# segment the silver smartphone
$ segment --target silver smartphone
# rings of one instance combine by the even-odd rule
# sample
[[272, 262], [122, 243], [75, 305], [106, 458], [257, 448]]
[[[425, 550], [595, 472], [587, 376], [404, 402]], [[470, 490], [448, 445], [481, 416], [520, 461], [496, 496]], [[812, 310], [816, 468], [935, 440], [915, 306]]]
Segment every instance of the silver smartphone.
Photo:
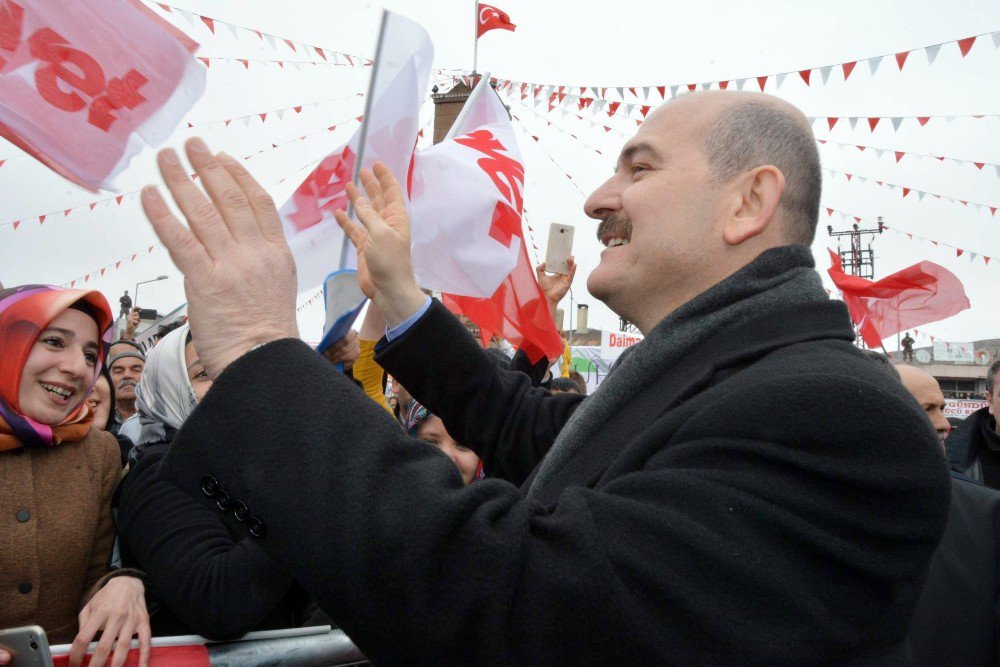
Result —
[[8, 667], [50, 667], [53, 663], [46, 634], [42, 628], [36, 625], [0, 630], [0, 648], [11, 654], [12, 659]]
[[569, 272], [568, 260], [572, 253], [574, 230], [573, 226], [557, 223], [551, 223], [546, 253], [545, 268], [547, 273], [565, 274]]

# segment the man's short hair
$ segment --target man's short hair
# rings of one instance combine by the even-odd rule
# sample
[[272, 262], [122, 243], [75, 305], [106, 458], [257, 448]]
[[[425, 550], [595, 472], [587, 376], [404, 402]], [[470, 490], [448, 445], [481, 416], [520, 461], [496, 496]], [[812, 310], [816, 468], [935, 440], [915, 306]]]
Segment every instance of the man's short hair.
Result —
[[559, 377], [551, 379], [550, 388], [552, 390], [581, 394], [582, 393], [578, 384], [569, 378]]
[[988, 394], [992, 394], [998, 380], [998, 376], [1000, 376], [1000, 358], [998, 358], [992, 362], [988, 369], [986, 376], [986, 386]]
[[762, 165], [773, 165], [782, 172], [786, 180], [786, 186], [779, 203], [788, 216], [787, 238], [794, 244], [811, 245], [818, 221], [822, 182], [822, 175], [818, 150], [812, 132], [803, 122], [786, 111], [764, 102], [747, 101], [725, 106], [706, 131], [704, 147], [714, 183], [722, 183]]

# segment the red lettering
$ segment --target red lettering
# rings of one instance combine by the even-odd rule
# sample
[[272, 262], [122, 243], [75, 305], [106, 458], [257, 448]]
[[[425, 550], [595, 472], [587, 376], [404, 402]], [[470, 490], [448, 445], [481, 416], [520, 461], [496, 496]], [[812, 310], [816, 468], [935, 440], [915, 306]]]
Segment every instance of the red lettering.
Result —
[[[36, 69], [35, 80], [39, 93], [47, 102], [65, 111], [78, 111], [86, 107], [86, 102], [77, 93], [62, 91], [57, 82], [61, 80], [90, 97], [100, 94], [106, 84], [104, 72], [95, 59], [83, 52], [69, 47], [67, 40], [51, 29], [46, 27], [33, 34], [29, 40], [31, 54], [36, 58], [52, 64]], [[64, 66], [64, 62], [78, 68], [82, 76]]]
[[523, 205], [520, 191], [524, 182], [524, 168], [520, 163], [508, 156], [497, 152], [507, 150], [488, 130], [478, 130], [456, 139], [457, 143], [467, 146], [488, 156], [477, 161], [478, 165], [489, 175], [500, 192], [513, 206], [519, 213], [522, 209]]
[[93, 101], [88, 114], [88, 122], [106, 132], [117, 118], [112, 111], [124, 108], [133, 109], [146, 100], [138, 90], [147, 83], [148, 79], [132, 68], [123, 79], [113, 79], [108, 83], [107, 92]]
[[[4, 2], [0, 0], [0, 49], [13, 52], [20, 45], [23, 26], [23, 17], [24, 11], [22, 7], [13, 2]], [[6, 59], [0, 57], [0, 69], [6, 64]]]

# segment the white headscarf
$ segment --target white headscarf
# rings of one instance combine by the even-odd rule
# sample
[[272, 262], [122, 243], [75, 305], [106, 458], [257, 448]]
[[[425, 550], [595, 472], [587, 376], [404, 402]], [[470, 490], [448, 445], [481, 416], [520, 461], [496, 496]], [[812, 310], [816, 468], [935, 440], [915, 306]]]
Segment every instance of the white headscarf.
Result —
[[191, 413], [197, 403], [197, 397], [189, 379], [185, 359], [185, 345], [190, 326], [186, 324], [167, 334], [148, 352], [140, 381], [136, 389], [136, 405], [140, 418], [152, 419], [178, 430]]

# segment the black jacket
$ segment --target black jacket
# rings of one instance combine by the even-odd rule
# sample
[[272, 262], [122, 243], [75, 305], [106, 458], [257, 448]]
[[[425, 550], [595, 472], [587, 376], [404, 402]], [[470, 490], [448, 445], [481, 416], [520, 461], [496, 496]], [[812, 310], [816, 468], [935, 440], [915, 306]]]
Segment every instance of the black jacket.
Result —
[[989, 447], [993, 450], [1000, 451], [1000, 437], [995, 430], [996, 422], [988, 407], [983, 407], [972, 414], [953, 430], [945, 442], [949, 461], [952, 468], [979, 482], [985, 482], [980, 457], [981, 448]]
[[161, 603], [150, 618], [154, 636], [196, 633], [212, 639], [233, 639], [253, 630], [295, 627], [302, 624], [309, 612], [309, 597], [288, 572], [275, 563], [249, 535], [245, 521], [224, 521], [222, 513], [195, 500], [157, 474], [161, 462], [169, 447], [169, 442], [139, 447], [119, 490], [117, 518], [123, 566], [139, 568], [146, 573], [148, 592], [152, 600]]
[[1000, 665], [1000, 535], [1000, 492], [956, 473], [952, 473], [952, 494], [948, 522], [941, 542], [933, 557], [910, 631], [911, 645], [918, 664], [931, 667]]
[[[904, 661], [906, 634], [930, 557], [944, 528], [948, 499], [947, 470], [928, 419], [899, 384], [879, 375], [852, 345], [853, 333], [843, 304], [831, 302], [770, 312], [734, 330], [720, 331], [602, 428], [536, 501], [508, 482], [489, 478], [466, 487], [448, 457], [402, 434], [394, 421], [299, 340], [280, 340], [246, 354], [227, 368], [181, 430], [161, 468], [162, 476], [206, 504], [201, 485], [214, 483], [249, 506], [266, 528], [260, 547], [290, 569], [368, 656], [380, 663], [479, 664], [892, 664]], [[526, 375], [497, 369], [443, 307], [436, 303], [407, 334], [386, 346], [377, 360], [445, 421], [451, 435], [476, 447], [488, 466], [511, 480], [526, 477], [582, 397], [532, 388]]]

